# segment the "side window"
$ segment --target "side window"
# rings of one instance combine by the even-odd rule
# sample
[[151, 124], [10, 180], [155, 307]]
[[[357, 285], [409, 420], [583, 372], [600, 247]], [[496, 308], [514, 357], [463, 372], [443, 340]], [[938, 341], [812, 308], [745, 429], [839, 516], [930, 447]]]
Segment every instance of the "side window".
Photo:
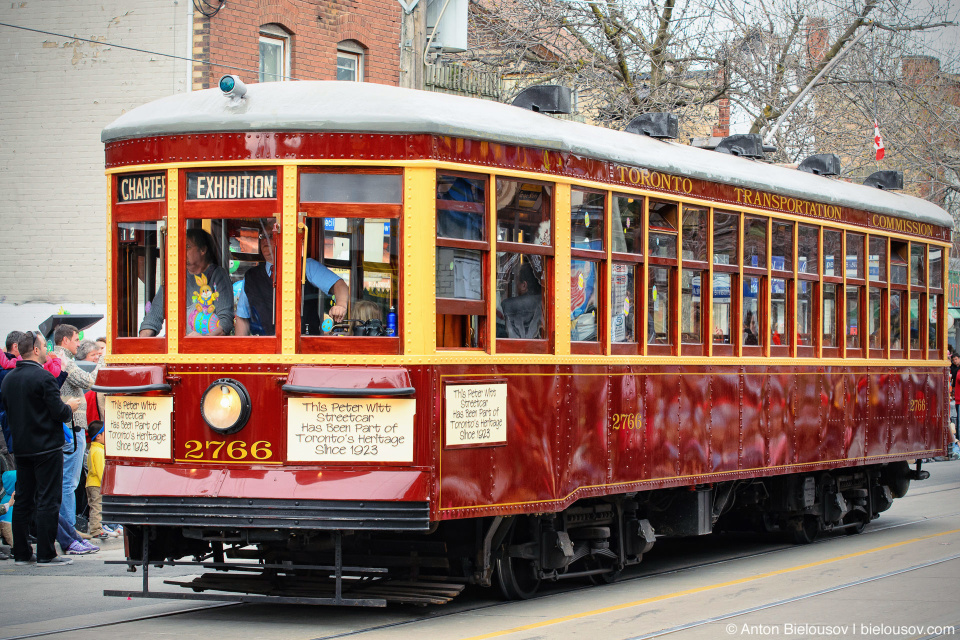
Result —
[[571, 194], [571, 302], [570, 306], [571, 330], [570, 342], [588, 344], [575, 344], [571, 347], [575, 353], [600, 353], [600, 333], [599, 294], [605, 262], [604, 239], [606, 194], [599, 192], [572, 189]]
[[733, 355], [733, 345], [737, 342], [738, 334], [733, 295], [736, 293], [739, 280], [738, 253], [740, 224], [740, 214], [715, 210], [713, 218], [713, 309], [713, 331], [712, 338], [714, 355]]
[[613, 261], [609, 278], [611, 305], [609, 311], [610, 331], [613, 354], [623, 355], [639, 353], [643, 327], [640, 323], [642, 305], [641, 300], [642, 284], [644, 197], [613, 193], [611, 200], [611, 229]]
[[497, 206], [497, 265], [497, 323], [496, 334], [498, 339], [540, 341], [539, 345], [510, 345], [505, 342], [497, 351], [549, 352], [548, 309], [546, 298], [551, 279], [553, 187], [547, 184], [496, 178]]
[[488, 344], [487, 299], [490, 245], [486, 237], [488, 180], [486, 176], [438, 173], [436, 197], [436, 245], [437, 348], [486, 348]]
[[328, 352], [337, 350], [341, 342], [324, 340], [328, 337], [350, 337], [367, 339], [351, 341], [351, 350], [373, 353], [399, 353], [400, 312], [399, 297], [399, 246], [403, 177], [399, 172], [386, 171], [366, 173], [332, 169], [325, 171], [300, 171], [300, 209], [306, 213], [305, 232], [300, 238], [297, 260], [300, 322], [300, 348], [302, 352]]
[[[703, 290], [702, 285], [709, 276], [707, 249], [707, 240], [709, 235], [708, 222], [708, 210], [684, 206], [682, 216], [682, 263], [680, 294], [680, 327], [682, 344], [700, 345], [704, 343], [703, 336], [705, 315], [703, 311]], [[703, 347], [688, 347], [684, 353], [703, 354]]]
[[798, 273], [797, 290], [797, 356], [815, 356], [814, 350], [816, 334], [814, 327], [814, 313], [816, 298], [815, 294], [819, 280], [820, 263], [819, 258], [819, 228], [799, 224], [797, 231], [798, 235], [798, 245], [797, 268]]
[[648, 268], [649, 281], [647, 289], [647, 354], [674, 355], [676, 343], [676, 318], [674, 310], [674, 303], [678, 287], [678, 266], [677, 253], [679, 217], [680, 212], [678, 203], [668, 201], [650, 200], [648, 206], [648, 259], [650, 264]]
[[749, 353], [749, 348], [763, 346], [765, 342], [767, 320], [765, 312], [766, 306], [767, 270], [767, 228], [768, 220], [763, 218], [744, 216], [743, 282], [742, 303], [742, 343], [745, 353]]

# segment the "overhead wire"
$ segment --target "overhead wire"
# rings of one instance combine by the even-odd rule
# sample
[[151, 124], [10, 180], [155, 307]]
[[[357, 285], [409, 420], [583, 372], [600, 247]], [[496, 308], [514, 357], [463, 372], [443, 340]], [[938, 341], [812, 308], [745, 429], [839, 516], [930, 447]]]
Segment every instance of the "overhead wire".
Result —
[[[0, 22], [0, 27], [5, 27], [42, 34], [65, 39], [84, 42], [136, 52], [206, 65], [219, 68], [252, 73], [259, 75], [259, 69], [253, 69], [224, 64], [212, 61], [201, 60], [190, 57], [182, 56], [122, 45], [115, 43], [42, 30], [13, 24]], [[276, 76], [287, 80], [299, 80], [290, 76]]]

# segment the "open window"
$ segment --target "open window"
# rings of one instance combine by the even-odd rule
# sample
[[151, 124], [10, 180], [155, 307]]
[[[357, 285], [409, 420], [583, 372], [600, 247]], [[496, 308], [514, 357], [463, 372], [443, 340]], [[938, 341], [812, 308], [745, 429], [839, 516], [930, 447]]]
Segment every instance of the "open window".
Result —
[[303, 232], [299, 238], [297, 264], [299, 347], [302, 353], [350, 352], [355, 353], [399, 353], [402, 316], [399, 303], [400, 278], [399, 265], [399, 247], [403, 178], [399, 170], [386, 169], [377, 171], [327, 168], [312, 170], [300, 169], [300, 209], [305, 215]]

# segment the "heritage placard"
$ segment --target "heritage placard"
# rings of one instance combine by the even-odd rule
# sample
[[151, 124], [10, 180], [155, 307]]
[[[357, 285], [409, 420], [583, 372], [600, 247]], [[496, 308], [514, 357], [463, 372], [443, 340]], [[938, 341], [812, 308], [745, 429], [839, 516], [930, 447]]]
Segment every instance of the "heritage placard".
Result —
[[445, 446], [470, 445], [503, 444], [507, 442], [506, 420], [507, 402], [507, 384], [492, 384], [448, 385], [445, 388]]
[[104, 416], [105, 432], [105, 454], [109, 457], [143, 458], [154, 459], [172, 457], [172, 423], [173, 397], [106, 396]]
[[415, 406], [415, 399], [379, 398], [289, 398], [288, 403], [287, 432], [287, 460], [293, 462], [394, 462], [413, 463], [413, 441]]

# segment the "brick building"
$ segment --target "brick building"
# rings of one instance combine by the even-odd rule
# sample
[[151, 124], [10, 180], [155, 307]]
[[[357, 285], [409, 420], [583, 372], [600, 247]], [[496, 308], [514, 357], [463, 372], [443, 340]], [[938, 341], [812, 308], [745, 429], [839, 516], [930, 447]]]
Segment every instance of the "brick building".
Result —
[[[354, 80], [397, 85], [400, 72], [400, 33], [403, 10], [397, 0], [236, 0], [220, 5], [219, 0], [146, 0], [133, 4], [119, 0], [48, 0], [10, 4], [3, 21], [20, 28], [1, 27], [4, 91], [0, 93], [0, 187], [0, 230], [4, 249], [0, 253], [0, 340], [12, 329], [35, 329], [39, 322], [62, 307], [72, 313], [106, 313], [105, 259], [105, 190], [101, 129], [131, 108], [168, 95], [215, 86], [221, 74], [237, 74], [247, 83], [288, 78], [307, 80]], [[87, 334], [102, 335], [103, 323]]]

